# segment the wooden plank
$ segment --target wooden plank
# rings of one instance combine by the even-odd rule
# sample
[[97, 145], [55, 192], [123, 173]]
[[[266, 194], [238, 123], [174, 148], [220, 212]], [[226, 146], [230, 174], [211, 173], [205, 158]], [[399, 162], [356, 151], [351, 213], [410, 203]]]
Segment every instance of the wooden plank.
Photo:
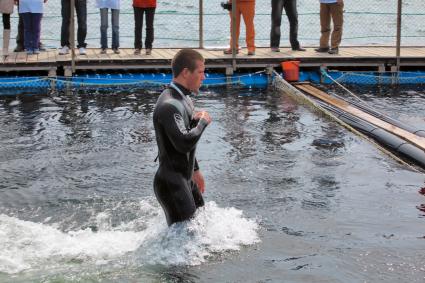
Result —
[[38, 62], [44, 62], [42, 63], [48, 62], [48, 52], [46, 51], [42, 51], [42, 53], [41, 51], [39, 55], [38, 53], [38, 59], [37, 57]]
[[[168, 55], [164, 50], [160, 49], [154, 49], [152, 50], [152, 54], [151, 56], [155, 59], [167, 59], [168, 57]], [[144, 54], [143, 52], [142, 54]]]
[[421, 149], [425, 151], [425, 138], [416, 135], [379, 119], [352, 106], [348, 103], [342, 100], [332, 96], [310, 85], [296, 85], [296, 87], [323, 101], [339, 108], [355, 116], [365, 120], [372, 124], [398, 136], [405, 140], [409, 141]]
[[10, 52], [8, 56], [5, 59], [3, 55], [2, 57], [3, 63], [15, 63], [17, 54], [16, 52]]
[[27, 56], [26, 52], [18, 52], [16, 58], [16, 63], [26, 63], [27, 57]]

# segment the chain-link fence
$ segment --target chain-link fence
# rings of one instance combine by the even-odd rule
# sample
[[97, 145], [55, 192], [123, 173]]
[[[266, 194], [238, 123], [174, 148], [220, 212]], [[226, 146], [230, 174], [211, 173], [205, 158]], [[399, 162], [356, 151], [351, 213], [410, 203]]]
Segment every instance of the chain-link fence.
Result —
[[[191, 47], [222, 48], [229, 46], [230, 30], [230, 18], [228, 12], [222, 9], [220, 2], [226, 0], [180, 0], [176, 1], [158, 0], [154, 22], [155, 36], [153, 47], [166, 47], [170, 48]], [[397, 9], [397, 0], [379, 0], [371, 1], [365, 0], [353, 1], [345, 0], [344, 27], [342, 45], [348, 46], [357, 45], [396, 45]], [[401, 43], [405, 46], [425, 46], [425, 0], [403, 0]], [[299, 40], [303, 46], [318, 46], [320, 33], [319, 6], [319, 0], [298, 0]], [[41, 40], [47, 47], [56, 48], [60, 47], [61, 7], [61, 0], [50, 0], [45, 5], [45, 11], [42, 23]], [[271, 7], [271, 0], [256, 0], [255, 28], [256, 32], [255, 41], [258, 47], [266, 47], [270, 45]], [[131, 0], [122, 0], [120, 14], [120, 47], [134, 48], [134, 14]], [[88, 17], [87, 15], [88, 30], [86, 41], [89, 47], [95, 48], [100, 47], [100, 14], [95, 0], [87, 0]], [[281, 46], [288, 46], [289, 26], [286, 16], [283, 14]], [[16, 9], [12, 19], [12, 37], [15, 37], [18, 19]], [[245, 40], [245, 28], [242, 22], [240, 43], [243, 47]], [[109, 20], [109, 43], [111, 39], [112, 28]], [[201, 12], [200, 5], [201, 1], [203, 8]], [[143, 29], [143, 39], [146, 34]], [[200, 25], [202, 28], [200, 36]]]

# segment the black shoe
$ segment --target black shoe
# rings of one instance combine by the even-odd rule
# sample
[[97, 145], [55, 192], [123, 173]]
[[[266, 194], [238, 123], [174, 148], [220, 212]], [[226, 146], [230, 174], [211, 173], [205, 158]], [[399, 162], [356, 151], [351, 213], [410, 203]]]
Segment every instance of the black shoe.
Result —
[[321, 47], [320, 48], [316, 48], [315, 51], [319, 53], [327, 53], [329, 50], [329, 48], [325, 48]]
[[332, 48], [327, 52], [330, 54], [338, 54], [339, 53], [339, 49], [337, 46], [336, 48]]
[[293, 51], [306, 51], [306, 49], [301, 47], [296, 47], [298, 48], [292, 48]]
[[24, 50], [23, 46], [19, 45], [18, 44], [14, 50], [14, 52], [23, 52]]

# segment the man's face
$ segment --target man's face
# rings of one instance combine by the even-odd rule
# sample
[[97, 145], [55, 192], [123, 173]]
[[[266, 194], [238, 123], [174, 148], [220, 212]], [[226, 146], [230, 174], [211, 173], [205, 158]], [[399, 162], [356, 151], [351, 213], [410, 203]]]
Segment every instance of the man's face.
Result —
[[205, 66], [203, 61], [196, 61], [196, 69], [192, 72], [191, 73], [188, 69], [186, 78], [187, 84], [188, 89], [196, 93], [197, 93], [202, 84], [202, 82], [205, 78]]

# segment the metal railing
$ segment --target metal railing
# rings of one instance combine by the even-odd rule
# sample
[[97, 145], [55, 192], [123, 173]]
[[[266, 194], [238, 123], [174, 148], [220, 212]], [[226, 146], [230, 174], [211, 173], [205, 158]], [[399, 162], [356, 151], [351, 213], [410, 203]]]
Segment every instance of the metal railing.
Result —
[[[221, 8], [220, 2], [226, 0], [184, 0], [174, 1], [158, 0], [154, 23], [155, 31], [154, 48], [182, 48], [186, 47], [197, 48], [224, 48], [229, 46], [230, 30], [230, 20], [229, 13]], [[342, 44], [346, 46], [359, 45], [383, 45], [396, 46], [397, 38], [397, 18], [398, 0], [374, 1], [358, 0], [360, 1], [345, 1], [344, 28]], [[425, 46], [425, 3], [421, 0], [402, 0], [403, 11], [400, 29], [401, 45]], [[303, 46], [317, 46], [320, 38], [319, 7], [319, 0], [298, 0], [299, 40]], [[41, 39], [48, 47], [55, 48], [60, 47], [61, 1], [47, 1], [42, 22]], [[271, 16], [271, 9], [270, 0], [257, 0], [255, 21], [256, 35], [256, 45], [260, 47], [268, 47], [269, 43]], [[132, 0], [122, 0], [120, 14], [120, 39], [121, 47], [133, 47], [134, 31], [134, 20], [132, 4]], [[87, 42], [89, 47], [100, 47], [100, 14], [93, 0], [87, 0], [88, 11], [87, 20], [88, 25]], [[289, 46], [288, 36], [289, 26], [286, 18], [283, 14], [281, 46]], [[12, 17], [12, 37], [16, 36], [17, 18], [16, 9]], [[245, 28], [242, 22], [240, 43], [244, 46], [245, 36]], [[111, 27], [107, 30], [111, 35]]]

